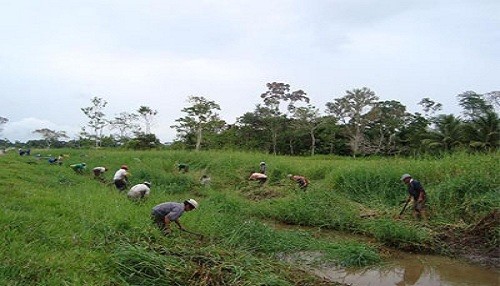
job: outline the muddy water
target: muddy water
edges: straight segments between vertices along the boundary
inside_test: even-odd
[[[325,278],[329,280],[354,285],[386,286],[391,285],[401,286],[406,285],[431,286],[438,285],[442,286],[469,285],[489,285],[496,286],[500,285],[500,274],[496,271],[467,264],[463,262],[442,257],[404,254],[396,258],[390,260],[385,265],[364,269],[343,269],[327,267],[320,267],[310,270],[317,275]]]
[[[500,270],[482,267],[469,264],[463,261],[440,256],[410,254],[396,251],[391,251],[391,257],[384,260],[383,264],[372,267],[360,269],[347,269],[329,265],[318,265],[316,262],[321,258],[322,254],[315,252],[302,252],[289,255],[282,255],[280,259],[289,263],[298,264],[302,265],[311,272],[326,279],[351,285],[388,286],[404,286],[408,285],[423,286],[459,286],[471,285],[500,286]],[[354,236],[349,234],[327,231],[329,232],[322,232],[322,238],[332,238],[353,240]],[[273,224],[276,227],[282,229],[298,228],[294,227]],[[357,238],[360,239],[366,242],[366,238]],[[313,229],[308,228],[309,232]]]

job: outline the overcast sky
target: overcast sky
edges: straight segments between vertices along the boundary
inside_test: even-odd
[[[345,91],[366,86],[383,100],[399,100],[412,112],[421,111],[417,103],[426,96],[443,104],[443,113],[461,113],[455,95],[470,90],[481,93],[500,89],[500,0],[385,0],[275,1],[271,0],[153,1],[104,0],[88,1],[49,1],[0,0],[0,116],[10,119],[0,137],[14,140],[40,139],[32,131],[41,127],[66,132],[74,139],[88,120],[79,108],[91,106],[91,97],[101,97],[109,103],[104,112],[110,118],[123,111],[134,112],[143,104],[159,111],[152,131],[164,142],[175,138],[175,130],[170,128],[186,106],[188,96],[202,96],[219,104],[221,117],[230,124],[246,112],[251,112],[261,100],[259,95],[266,91],[266,83],[275,81],[289,83],[292,90],[304,89],[314,105],[324,112],[326,103],[345,95]]]

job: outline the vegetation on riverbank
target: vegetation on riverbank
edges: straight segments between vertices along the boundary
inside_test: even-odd
[[[13,285],[62,284],[201,285],[333,285],[281,260],[282,255],[305,252],[321,253],[317,263],[329,263],[344,266],[363,266],[381,262],[378,246],[448,254],[453,252],[446,242],[450,238],[442,229],[458,234],[461,229],[471,229],[499,207],[499,156],[495,154],[481,155],[457,154],[438,159],[378,158],[358,159],[321,156],[304,158],[265,155],[254,153],[220,152],[83,150],[63,150],[67,156],[62,166],[49,165],[45,159],[37,160],[35,156],[21,157],[12,153],[0,157],[0,204],[3,213],[0,218],[2,266],[0,270],[0,284]],[[103,165],[111,169],[105,176],[109,183],[115,170],[124,163],[130,166],[132,185],[147,180],[152,182],[152,195],[145,202],[133,203],[111,185],[93,179],[90,171],[80,175],[73,172],[68,165],[85,161],[88,167]],[[181,201],[191,197],[200,202],[200,208],[183,216],[181,220],[187,229],[202,234],[204,238],[175,229],[171,237],[163,237],[150,222],[149,215],[152,206],[165,201]],[[407,197],[405,187],[398,181],[402,173],[409,173],[422,182],[428,193],[431,219],[426,223],[414,221],[408,209],[403,220],[394,219],[403,206],[399,202]],[[327,229],[344,231],[369,237],[372,242],[359,242],[342,239],[326,239],[316,234]],[[480,231],[488,234],[479,247],[490,251],[498,246],[499,230],[498,220]],[[249,172],[257,169],[260,161],[267,161],[269,181],[263,186],[246,181]],[[305,193],[285,176],[289,173],[305,175],[312,181],[311,185]],[[275,228],[271,222],[312,227],[317,231]],[[190,173],[179,174],[175,166],[179,161],[190,165]],[[201,186],[197,181],[204,173],[212,177],[211,186]],[[37,150],[43,157],[47,151]]]

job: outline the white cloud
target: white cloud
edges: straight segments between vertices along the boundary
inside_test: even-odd
[[[36,118],[30,117],[32,118],[24,118],[18,121],[10,122],[6,123],[2,136],[13,140],[18,140],[22,142],[25,142],[29,140],[33,140],[42,139],[38,134],[35,134],[32,132],[38,129],[46,128],[57,131],[65,131],[68,136],[73,139],[76,134],[78,134],[79,130],[73,127],[65,125],[58,125],[54,123],[49,120]]]
[[[221,117],[231,123],[242,114],[253,110],[267,82],[280,81],[289,83],[293,89],[304,89],[311,98],[311,102],[323,111],[325,103],[343,94],[346,89],[368,86],[384,99],[394,99],[413,106],[423,97],[430,97],[442,103],[447,111],[456,106],[455,95],[466,90],[485,92],[498,89],[499,66],[494,64],[500,55],[498,1],[436,0],[408,1],[333,0],[329,1],[217,1],[213,0],[187,1],[92,1],[85,3],[70,1],[11,1],[0,9],[0,43],[7,43],[0,46],[0,116],[10,118],[10,127],[29,118],[41,118],[54,124],[47,128],[75,132],[88,121],[79,108],[90,105],[90,98],[97,96],[109,101],[105,113],[109,118],[123,111],[132,112],[144,104],[159,111],[154,129],[163,141],[174,139],[175,133],[170,127],[186,105],[185,99],[191,95],[202,96],[221,104]],[[25,132],[9,130],[12,140],[23,140],[35,127]]]

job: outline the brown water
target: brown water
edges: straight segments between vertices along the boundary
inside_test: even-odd
[[[386,259],[384,264],[362,269],[349,269],[328,265],[319,265],[315,263],[321,258],[322,254],[317,252],[302,252],[291,254],[280,254],[280,259],[289,263],[300,264],[310,272],[329,280],[356,286],[404,286],[408,285],[423,286],[459,286],[471,285],[500,286],[500,270],[476,266],[463,261],[440,256],[411,254],[397,251],[391,251],[391,258]],[[321,232],[321,237],[339,240],[347,239],[354,240],[355,236],[348,234],[332,231]],[[290,229],[295,227],[273,224],[280,229]],[[356,237],[357,240],[367,240],[363,237]],[[310,228],[297,227],[301,229],[314,230]]]
[[[330,280],[355,285],[385,286],[390,285],[402,286],[405,285],[437,286],[480,285],[489,285],[496,286],[500,285],[500,277],[498,271],[492,270],[471,265],[459,261],[437,256],[411,255],[407,254],[392,260],[382,266],[375,267],[364,269],[344,269],[326,268],[322,267],[312,270],[315,274]]]
[[[496,270],[475,266],[460,261],[438,256],[407,254],[401,254],[382,265],[368,268],[358,269],[348,269],[325,265],[317,265],[317,261],[321,258],[322,254],[315,252],[301,252],[290,255],[281,255],[281,259],[289,263],[298,264],[302,265],[308,271],[328,280],[356,286],[404,286],[408,285],[423,286],[456,286],[475,285],[496,286],[500,285],[500,273]]]

